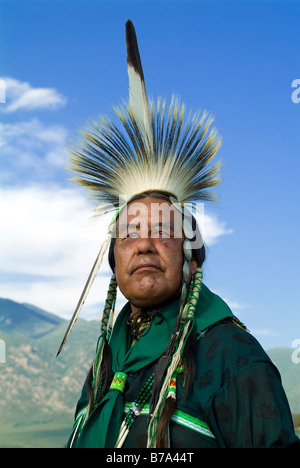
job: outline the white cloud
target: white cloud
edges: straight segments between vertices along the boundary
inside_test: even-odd
[[[1,172],[1,180],[5,182],[16,183],[20,181],[23,183],[38,180],[51,180],[51,176],[57,176],[57,171],[64,170],[66,159],[65,145],[67,140],[68,132],[63,126],[54,124],[50,125],[46,125],[36,118],[30,120],[13,123],[0,123],[0,155],[2,171]]]
[[[265,329],[251,329],[251,333],[256,336],[265,337],[277,337],[281,335],[276,331],[272,329],[263,328]]]
[[[209,215],[204,212],[200,217],[201,218],[197,217],[199,225],[201,229],[202,234],[205,244],[210,245],[215,244],[221,236],[226,235],[233,233],[233,230],[227,227],[225,222],[220,221],[216,216]]]
[[[0,194],[1,198],[0,202],[1,218],[5,220],[0,229],[3,244],[2,260],[8,272],[16,272],[24,274],[33,274],[43,276],[63,276],[76,274],[73,268],[69,269],[69,259],[72,258],[75,263],[79,263],[79,249],[84,253],[84,257],[88,256],[90,243],[101,239],[105,234],[104,225],[95,220],[91,220],[91,208],[85,198],[75,191],[70,189],[63,189],[56,186],[46,188],[35,186],[17,189],[1,189]]]
[[[223,300],[227,303],[231,310],[235,312],[238,311],[242,310],[244,307],[239,302],[232,300],[227,300],[227,299],[223,297]]]
[[[10,77],[2,77],[3,82],[5,83],[6,105],[1,107],[4,113],[11,113],[20,110],[52,109],[56,109],[65,105],[66,103],[66,98],[53,88],[33,88],[29,83],[20,81]]]
[[[27,121],[12,123],[0,124],[1,134],[0,132],[1,137],[0,144],[2,147],[9,146],[20,143],[26,148],[32,148],[41,143],[46,145],[51,144],[61,145],[64,141],[66,137],[66,130],[61,125],[46,125],[42,123],[36,118]]]
[[[3,221],[0,228],[1,248],[1,267],[3,278],[0,287],[0,296],[23,302],[29,302],[60,315],[71,316],[104,237],[111,216],[107,215],[105,219],[93,218],[90,204],[78,189],[69,189],[56,186],[33,186],[15,189],[10,188],[0,189],[0,214]],[[106,257],[98,277],[85,304],[82,315],[86,316],[97,311],[100,316],[99,303],[105,300],[110,271]],[[208,215],[205,219],[209,226],[209,242],[216,242],[225,231],[216,218],[212,222]]]
[[[46,188],[34,186],[16,190],[12,189],[0,189],[0,211],[3,222],[0,229],[1,245],[1,268],[4,278],[0,287],[0,296],[7,297],[23,302],[29,302],[62,315],[72,311],[79,296],[105,234],[106,223],[91,219],[91,208],[85,198],[72,189],[63,189],[55,186]],[[93,293],[95,302],[104,300],[106,292],[101,290]],[[102,268],[102,273],[107,273],[109,268],[106,260]]]

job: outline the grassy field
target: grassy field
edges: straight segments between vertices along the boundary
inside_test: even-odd
[[[53,424],[41,424],[35,426],[8,428],[0,427],[0,448],[64,448],[65,445],[70,435],[70,427],[64,427],[58,428]]]
[[[4,428],[0,428],[0,448],[64,448],[65,445],[70,435],[70,427],[64,427],[58,428],[57,425],[51,424],[43,424],[30,427]],[[297,431],[297,434],[300,438],[300,432]]]

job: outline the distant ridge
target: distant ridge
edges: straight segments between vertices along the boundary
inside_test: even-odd
[[[0,330],[6,333],[19,333],[32,337],[45,334],[49,332],[62,323],[64,320],[57,316],[41,309],[30,304],[23,304],[7,299],[0,298]]]

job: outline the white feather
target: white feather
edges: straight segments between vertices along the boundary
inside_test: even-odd
[[[140,128],[140,130],[144,136],[149,147],[152,148],[152,139],[153,141],[150,119],[149,107],[145,85],[140,76],[134,69],[131,65],[128,66],[129,88],[129,106],[134,116],[134,117]]]
[[[79,314],[88,294],[93,283],[97,275],[99,269],[101,265],[103,258],[111,239],[112,232],[110,229],[106,238],[102,244],[99,252],[86,283],[77,305],[76,309],[68,326],[67,330],[60,346],[56,356],[58,356],[67,340],[68,337],[71,332],[73,327],[77,320]]]

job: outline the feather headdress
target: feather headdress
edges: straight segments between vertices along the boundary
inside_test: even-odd
[[[220,140],[215,129],[211,127],[213,119],[204,112],[202,116],[197,115],[185,117],[185,107],[177,98],[173,98],[168,110],[164,101],[158,100],[156,104],[148,101],[139,51],[134,27],[131,21],[126,22],[127,61],[129,81],[129,102],[114,110],[119,124],[109,119],[100,119],[90,123],[87,129],[82,130],[78,144],[71,151],[70,168],[80,174],[74,181],[88,189],[96,203],[98,214],[118,210],[120,206],[139,194],[148,191],[157,191],[167,193],[181,203],[194,202],[214,199],[214,194],[208,190],[219,183],[219,163],[213,164],[212,161],[220,145]],[[58,353],[58,355],[73,326],[99,268],[112,233],[111,227],[96,260]]]

